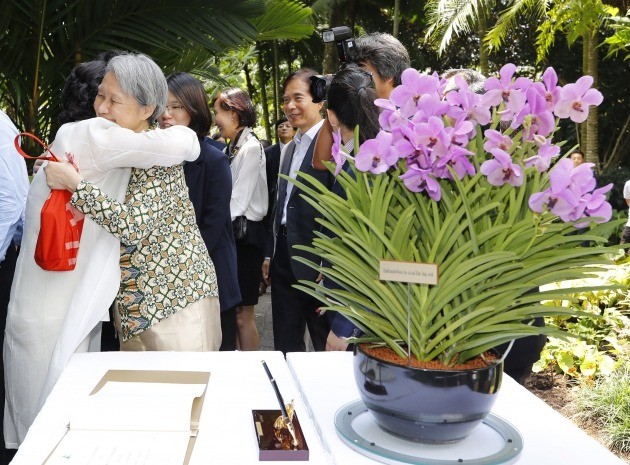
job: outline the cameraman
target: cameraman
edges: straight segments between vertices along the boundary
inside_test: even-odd
[[[406,48],[392,35],[385,33],[369,33],[356,38],[356,53],[352,60],[365,70],[371,73],[375,86],[377,98],[388,98],[395,86],[400,85],[402,72],[410,66],[410,60]],[[312,163],[314,168],[318,170],[327,170],[323,163],[331,159],[332,135],[332,130],[329,122],[326,119],[316,141]]]

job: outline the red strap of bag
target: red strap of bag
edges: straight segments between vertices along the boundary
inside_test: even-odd
[[[70,271],[75,269],[84,220],[82,215],[77,215],[70,202],[71,193],[66,190],[52,190],[48,198],[43,204],[40,214],[40,226],[34,256],[35,262],[43,269],[49,271]],[[53,154],[48,145],[31,133],[19,133],[14,140],[15,148],[22,157],[29,159],[44,159],[57,162],[58,158]],[[47,154],[37,157],[32,156],[23,151],[19,143],[21,136],[29,137],[42,146]]]
[[[55,161],[59,159],[55,156],[46,143],[41,140],[33,134],[26,132],[22,132],[15,136],[14,141],[14,145],[16,149],[20,155],[27,159],[43,159]],[[49,155],[44,154],[37,157],[29,155],[21,148],[20,141],[20,137],[27,137],[32,139],[39,143]]]

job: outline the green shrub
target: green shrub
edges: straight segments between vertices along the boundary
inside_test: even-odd
[[[593,378],[600,374],[605,375],[609,374],[628,357],[628,345],[630,341],[630,300],[628,286],[630,279],[630,265],[626,258],[623,262],[595,278],[577,283],[573,282],[559,283],[556,287],[567,288],[567,300],[545,303],[551,305],[561,305],[592,314],[592,317],[572,317],[560,316],[546,319],[546,324],[562,329],[578,337],[561,339],[551,337],[542,352],[540,360],[533,367],[534,372],[551,369],[574,378]],[[570,288],[576,286],[590,286],[594,289],[588,292],[570,293]],[[619,286],[615,288],[601,289],[602,286]]]
[[[603,440],[611,450],[620,452],[625,454],[630,453],[630,363],[626,363],[617,368],[612,376],[602,376],[593,383],[584,383],[575,391],[574,404],[576,411],[576,419],[586,421],[601,429]]]

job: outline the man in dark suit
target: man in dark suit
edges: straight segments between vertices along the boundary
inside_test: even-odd
[[[301,195],[300,189],[280,177],[277,187],[278,195],[271,222],[272,232],[269,238],[263,265],[263,276],[272,287],[272,307],[274,347],[284,353],[295,351],[305,351],[304,332],[307,326],[315,350],[324,350],[329,329],[328,318],[317,313],[318,301],[292,286],[300,280],[318,280],[318,272],[293,259],[298,255],[317,261],[315,256],[294,249],[294,245],[311,245],[317,226],[316,220],[317,212]],[[299,130],[292,141],[285,147],[280,162],[280,173],[295,179],[299,170],[315,177],[326,185],[331,185],[329,172],[315,170],[312,166],[312,157],[315,139],[323,121],[321,114],[322,103],[314,103],[310,91],[310,77],[317,74],[314,70],[301,69],[287,76],[283,85],[283,109],[291,125]]]
[[[275,125],[276,131],[277,143],[265,148],[266,166],[268,193],[269,203],[268,212],[263,221],[268,231],[269,229],[277,193],[276,191],[278,175],[280,167],[280,159],[281,153],[285,146],[291,141],[295,134],[295,130],[284,115],[276,121]],[[265,293],[267,289],[267,285],[264,279],[261,278],[259,292],[259,296]]]
[[[277,140],[278,142],[265,149],[267,181],[269,192],[269,217],[273,210],[273,202],[275,202],[277,182],[280,165],[280,158],[283,148],[291,141],[295,134],[295,130],[287,118],[283,116],[277,120],[275,124]]]

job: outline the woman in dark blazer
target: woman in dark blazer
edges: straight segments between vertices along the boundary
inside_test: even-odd
[[[200,231],[215,267],[218,284],[221,313],[222,341],[221,350],[236,350],[236,307],[241,301],[237,275],[236,247],[233,236],[230,209],[230,201],[232,189],[232,178],[228,158],[224,153],[213,146],[207,136],[211,125],[211,118],[206,94],[202,84],[195,78],[186,73],[176,73],[167,77],[168,95],[166,110],[159,119],[160,127],[168,127],[174,125],[184,125],[195,131],[199,137],[201,153],[197,160],[185,164],[184,169],[186,181]]]

